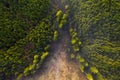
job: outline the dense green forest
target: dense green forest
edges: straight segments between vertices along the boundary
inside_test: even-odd
[[[119,80],[120,78],[120,22],[120,1],[118,0],[65,0],[61,0],[63,3],[64,8],[58,9],[60,8],[54,6],[54,0],[0,0],[0,80],[11,80],[14,78],[18,80],[20,80],[20,78],[34,74],[42,65],[43,62],[44,64],[44,59],[50,54],[51,44],[55,42],[59,42],[60,37],[59,36],[63,34],[58,34],[63,30],[67,30],[70,35],[70,39],[71,45],[70,50],[73,54],[70,55],[71,59],[75,59],[79,61],[80,65],[80,69],[86,76],[88,80]]]
[[[41,53],[44,51],[47,51],[43,49],[52,41],[53,31],[54,30],[52,26],[51,28],[52,23],[51,19],[50,6],[50,2],[47,0],[7,0],[1,0],[0,3],[0,80],[6,80],[12,76],[15,77],[24,72],[25,68],[31,64],[32,64],[33,60],[33,57],[36,55],[40,56],[44,55]]]
[[[73,28],[75,28],[77,28],[76,33],[77,31],[77,36],[82,43],[80,47],[80,55],[85,58],[85,60],[90,64],[88,65],[96,67],[106,80],[119,80],[120,78],[120,71],[119,73],[120,67],[120,1],[118,0],[70,0],[71,7],[74,12],[73,18],[74,18],[73,24]],[[85,72],[90,72],[90,67],[88,67]],[[96,78],[96,74],[95,74],[91,72],[91,74],[95,75],[95,80],[97,80]],[[74,24],[76,24],[76,26],[74,27]],[[98,80],[102,80],[104,79],[100,79]]]

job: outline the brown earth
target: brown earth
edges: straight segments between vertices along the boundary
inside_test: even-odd
[[[49,61],[49,62],[45,65],[49,67],[48,68],[47,72],[42,74],[37,80],[87,80],[83,74],[81,72],[78,65],[74,62],[70,61],[72,62],[68,61],[68,59],[65,51],[60,51],[59,54],[57,52],[54,56],[54,58]]]

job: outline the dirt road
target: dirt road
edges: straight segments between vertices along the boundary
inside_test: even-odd
[[[86,76],[80,71],[78,63],[71,60],[70,59],[68,55],[70,55],[69,51],[68,50],[69,43],[70,39],[70,36],[65,32],[62,33],[65,35],[62,35],[59,41],[55,43],[52,44],[52,46],[51,50],[52,50],[49,57],[47,58],[45,63],[44,63],[42,68],[40,69],[43,69],[39,71],[41,72],[30,79],[29,77],[29,80],[88,80],[84,77]]]

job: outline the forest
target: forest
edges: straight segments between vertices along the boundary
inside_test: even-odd
[[[77,65],[79,69],[74,66],[73,71],[79,70],[79,71],[86,79],[75,78],[57,79],[56,76],[64,73],[60,72],[56,75],[51,76],[56,78],[47,78],[47,80],[114,80],[120,80],[120,23],[120,0],[0,0],[0,80],[46,80],[41,78],[40,79],[32,78],[37,76],[35,75],[40,73],[40,77],[44,71],[46,64],[50,64],[54,67],[50,62],[55,56],[56,60],[55,65],[60,65],[57,60],[62,57],[64,62],[64,55],[68,56],[67,57],[67,61],[71,63],[72,62]],[[72,74],[72,72],[67,72],[66,70],[66,74]],[[59,54],[65,50],[65,54]],[[67,67],[70,64],[65,63]],[[59,53],[55,50],[61,51]],[[56,67],[60,70],[62,68]],[[59,45],[63,45],[60,48]],[[47,74],[47,70],[46,72],[45,76]],[[78,75],[79,77],[82,75]],[[69,77],[71,76],[66,76]]]

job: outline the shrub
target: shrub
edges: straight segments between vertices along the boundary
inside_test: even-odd
[[[88,62],[84,62],[84,66],[87,67],[89,66]]]
[[[57,19],[56,17],[57,21],[60,21],[61,17],[62,17],[63,13],[60,9],[59,11],[57,11],[56,15]]]
[[[35,68],[35,64],[33,64],[28,67],[30,71],[34,69]]]
[[[66,24],[67,20],[66,22],[66,19],[63,20],[62,19],[60,23],[65,24]]]
[[[43,49],[46,51],[48,51],[50,47],[50,45],[48,45]]]
[[[21,74],[17,77],[17,80],[21,80],[21,78],[25,75]]]
[[[60,11],[57,11],[56,16],[58,17],[62,15],[63,14],[62,10],[58,10]]]
[[[79,57],[79,62],[85,62],[85,59],[81,57],[80,59]]]
[[[34,59],[33,62],[35,64],[39,61],[36,59]]]
[[[87,74],[86,75],[87,79],[89,80],[93,80],[93,78],[91,74],[89,73]]]
[[[63,14],[62,20],[63,18],[63,20],[67,19],[67,14]]]
[[[29,67],[28,67],[26,68],[25,68],[24,72],[24,76],[27,76],[28,75],[30,70],[29,71]]]
[[[67,22],[66,19],[63,19],[60,21],[59,28],[62,28],[66,23]]]
[[[92,73],[98,73],[99,72],[97,68],[95,67],[91,67],[90,70]]]
[[[72,33],[73,32],[73,28],[69,28],[69,32]]]
[[[72,38],[75,38],[77,36],[77,32],[72,32]]]
[[[58,38],[58,31],[54,31],[54,35],[53,39],[55,42]]]
[[[39,55],[34,55],[34,59],[38,59]]]
[[[71,59],[75,58],[75,55],[73,54],[71,54]]]
[[[66,10],[69,9],[69,5],[65,5],[65,8]]]
[[[100,73],[97,73],[97,80],[105,80],[103,77]]]
[[[78,45],[81,45],[83,43],[80,41],[79,40]]]
[[[48,52],[43,52],[41,58],[41,60],[45,60],[43,59],[50,53]]]
[[[76,43],[74,46],[73,44],[73,49],[75,52],[79,51],[79,47]]]
[[[84,67],[81,63],[80,68],[81,72],[84,72]]]
[[[63,26],[63,24],[61,22],[59,25],[60,30]]]
[[[77,60],[78,58],[78,60],[82,57],[78,54],[76,57]]]
[[[76,39],[72,38],[71,43],[71,44],[75,44],[77,42]]]

